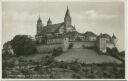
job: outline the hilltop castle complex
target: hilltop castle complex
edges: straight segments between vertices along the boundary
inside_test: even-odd
[[[106,47],[111,48],[115,47],[116,42],[117,40],[114,34],[113,35],[112,37],[107,34],[103,34],[97,35],[92,32],[88,31],[84,33],[80,33],[76,30],[75,26],[72,25],[72,20],[69,9],[67,7],[67,10],[64,18],[64,22],[56,23],[58,24],[53,24],[51,19],[49,18],[47,22],[47,24],[48,25],[44,26],[40,17],[39,18],[37,22],[37,33],[35,37],[36,39],[38,52],[40,53],[45,52],[51,52],[55,49],[60,47],[64,50],[62,51],[67,51],[69,46],[72,42],[73,45],[73,48],[82,48],[82,46],[87,47],[96,47],[99,51],[100,52],[105,53],[106,51]]]

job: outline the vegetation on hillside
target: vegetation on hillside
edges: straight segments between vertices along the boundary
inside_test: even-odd
[[[17,35],[8,43],[11,45],[14,52],[17,56],[31,55],[32,54],[36,52],[36,47],[34,46],[36,45],[34,40],[33,42],[33,40],[30,36],[26,35]],[[5,49],[6,49],[6,48],[5,47]]]
[[[109,48],[107,48],[107,50],[106,54],[114,57],[120,60],[124,63],[125,58],[124,60],[125,56],[125,52],[119,52],[117,48],[116,47],[111,49]]]
[[[74,44],[73,43],[69,43],[69,45],[68,49],[72,49]]]
[[[57,61],[56,62],[55,57],[61,55],[63,52],[62,48],[60,48],[54,49],[52,54],[48,56],[47,54],[45,57],[41,57],[41,59],[39,60],[26,60],[25,57],[34,54],[32,53],[36,53],[35,41],[30,37],[26,35],[17,35],[10,41],[5,44],[4,47],[2,54],[2,78],[26,78],[24,79],[29,78],[37,79],[35,78],[41,79],[45,79],[49,78],[52,79],[69,78],[78,79],[82,78],[86,78],[93,79],[93,78],[98,79],[105,79],[103,78],[112,79],[124,79],[125,77],[125,69],[124,62],[120,64],[114,63],[100,63],[102,64],[95,63],[87,64],[86,62],[84,63],[78,62],[78,59],[75,59],[77,60],[71,62]],[[107,49],[107,53],[112,56],[120,60],[124,61],[124,52],[121,52],[121,53],[116,49],[118,48],[114,48],[112,49]],[[12,55],[10,50],[8,50],[8,46],[9,46],[11,45],[10,49],[13,49],[14,53],[14,55]],[[69,47],[70,50],[72,50],[73,44],[70,44]],[[88,48],[85,49],[94,49],[95,51],[94,47],[90,47]],[[85,48],[84,45],[83,48]]]
[[[123,66],[122,64],[110,63],[94,64],[90,64],[80,63],[76,60],[69,63],[62,61],[61,62],[55,61],[53,57],[47,57],[47,56],[43,58],[39,61],[31,60],[25,60],[23,56],[22,58],[21,55],[19,58],[15,58],[13,57],[12,59],[8,59],[7,63],[6,61],[6,66],[2,66],[5,68],[2,68],[2,77],[5,78],[30,78],[37,79],[35,78],[41,79],[45,79],[49,78],[51,79],[68,78],[75,78],[73,79],[87,78],[94,79],[92,78],[101,79],[105,78],[112,79],[123,79],[125,75],[125,71]],[[5,65],[4,62],[3,65]]]
[[[53,50],[53,51],[52,55],[56,57],[57,56],[61,55],[63,53],[63,49],[60,47],[58,48]]]

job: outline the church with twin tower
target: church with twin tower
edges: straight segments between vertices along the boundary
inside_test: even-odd
[[[97,47],[99,51],[101,51],[105,53],[106,52],[106,48],[111,48],[115,47],[115,45],[117,41],[117,40],[114,34],[113,34],[112,38],[111,36],[107,34],[102,34],[102,32],[99,36],[95,34],[92,32],[81,33],[77,32],[75,26],[72,25],[72,20],[69,9],[68,10],[68,6],[65,14],[64,21],[59,23],[53,24],[51,19],[50,18],[48,19],[47,24],[48,25],[44,26],[40,17],[38,18],[37,23],[37,32],[35,36],[37,44],[42,45],[43,45],[44,49],[48,50],[49,48],[50,50],[57,49],[54,47],[56,47],[60,44],[65,44],[61,47],[63,48],[65,48],[63,47],[68,48],[68,43],[73,43],[75,48],[75,46],[77,47],[79,43],[79,45],[80,49],[83,45],[86,47]],[[47,47],[48,49],[46,49],[46,47],[47,45],[49,47]],[[53,46],[54,45],[56,46]]]
[[[48,25],[44,26],[40,17],[39,18],[37,22],[37,33],[35,37],[36,37],[36,39],[39,43],[43,42],[43,38],[48,38],[63,37],[66,33],[71,32],[72,32],[76,31],[75,26],[72,25],[72,21],[69,9],[68,8],[67,6],[67,10],[65,14],[64,21],[64,22],[53,24],[51,19],[49,18],[47,22],[47,24]]]

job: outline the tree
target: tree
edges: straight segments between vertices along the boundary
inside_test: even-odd
[[[27,35],[16,35],[11,41],[12,49],[13,47],[14,52],[17,56],[28,55],[32,54],[36,52],[36,48],[35,45],[36,45],[35,41],[33,41],[31,37]]]
[[[76,61],[72,61],[70,65],[69,65],[72,71],[73,70],[75,72],[80,72],[81,70],[81,65],[78,61],[78,59],[74,60]]]
[[[109,48],[107,48],[107,54],[112,55],[113,55],[113,53],[111,49]]]
[[[117,54],[115,55],[119,54],[119,52],[117,48],[116,47],[112,48],[112,50],[114,55]]]
[[[73,43],[70,43],[68,49],[71,49],[73,47]]]
[[[53,50],[53,56],[58,56],[62,54],[63,53],[63,49],[60,47],[58,48]]]

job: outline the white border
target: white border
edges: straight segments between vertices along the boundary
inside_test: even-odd
[[[0,75],[0,81],[2,79],[1,75],[2,77],[2,3],[0,1],[0,33],[1,31],[0,38],[0,50],[1,48],[0,53],[0,62],[1,60],[0,65],[0,73],[1,77]]]
[[[22,2],[26,1],[29,2],[36,2],[40,1],[45,2],[62,2],[66,1],[67,2],[76,1],[77,3],[77,1],[92,2],[115,2],[120,1],[118,2],[123,1],[124,3],[124,8],[125,12],[124,15],[125,23],[124,21],[125,25],[125,79],[2,79],[2,76],[0,76],[0,80],[3,81],[18,81],[16,80],[20,81],[24,81],[22,80],[27,81],[33,80],[34,81],[39,81],[43,80],[44,81],[49,80],[58,81],[62,80],[60,81],[67,81],[65,80],[70,81],[68,80],[75,81],[73,80],[77,81],[82,80],[88,80],[86,81],[90,80],[93,81],[91,80],[100,81],[98,80],[103,81],[107,80],[111,81],[115,81],[115,80],[119,81],[123,80],[122,81],[126,80],[124,81],[128,80],[128,64],[127,66],[128,58],[127,60],[128,54],[127,56],[128,50],[128,41],[127,43],[128,39],[128,31],[127,22],[128,24],[127,19],[128,19],[127,14],[128,7],[127,4],[128,3],[127,0],[2,0],[0,2],[0,14],[1,12],[0,16],[1,20],[0,18],[0,33],[1,31],[0,38],[0,47],[2,50],[2,45],[1,40],[2,42],[1,38],[2,40],[2,2],[10,2],[11,1],[11,2],[15,1]],[[1,65],[0,70],[0,75],[2,75],[2,54],[0,54],[1,55],[0,60],[1,60],[0,65]],[[1,53],[2,53],[1,49],[0,52]]]

